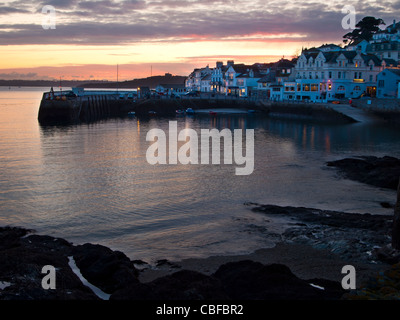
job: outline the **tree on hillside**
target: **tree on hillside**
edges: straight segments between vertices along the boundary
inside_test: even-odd
[[[346,43],[349,41],[351,42],[349,44],[355,43],[353,42],[360,40],[365,40],[370,41],[372,38],[373,34],[380,30],[379,26],[381,25],[385,25],[385,23],[382,19],[368,16],[369,17],[365,17],[360,21],[356,24],[356,29],[348,33],[343,36],[344,39],[343,42]]]

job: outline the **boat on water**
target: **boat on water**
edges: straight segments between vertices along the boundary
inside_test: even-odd
[[[128,116],[134,116],[137,114],[135,112],[131,111],[132,112],[128,112]]]
[[[194,114],[195,113],[193,109],[191,108],[187,108],[186,111],[187,114]]]
[[[209,114],[212,115],[217,115],[217,112],[215,111],[209,111]]]
[[[179,109],[180,110],[176,110],[176,114],[179,115],[184,114],[184,111]]]
[[[148,114],[151,115],[155,115],[158,113],[154,111],[149,111]]]

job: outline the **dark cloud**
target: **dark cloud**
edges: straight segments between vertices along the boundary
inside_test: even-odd
[[[26,13],[31,12],[25,9],[12,7],[0,6],[0,15],[6,15],[12,13]]]
[[[113,0],[85,1],[67,0],[36,1],[31,4],[37,8],[46,3],[54,6],[57,11],[57,24],[55,30],[43,30],[40,20],[37,25],[30,24],[0,25],[0,44],[86,44],[90,45],[107,44],[118,44],[145,41],[193,41],[235,39],[240,40],[256,34],[266,34],[279,39],[284,35],[299,34],[305,36],[302,38],[287,37],[292,41],[334,41],[341,42],[343,35],[349,31],[341,28],[341,21],[344,16],[340,9],[351,1],[337,0],[331,6],[321,1],[305,1],[271,0],[267,3],[262,0],[244,1],[234,0],[167,0],[161,1],[127,0],[123,1]],[[357,21],[366,15],[374,15],[390,22],[400,12],[390,9],[396,7],[397,2],[384,1],[378,4],[374,1],[353,1],[357,12]]]
[[[76,4],[80,2],[77,0],[47,0],[41,2],[41,6],[49,5],[53,6],[57,9],[58,8],[71,8],[75,7]]]
[[[17,72],[11,72],[9,73],[0,73],[0,79],[5,80],[52,80],[54,79],[46,76],[39,76],[38,73],[34,72],[21,73]]]

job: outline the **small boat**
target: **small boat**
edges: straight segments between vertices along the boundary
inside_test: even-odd
[[[154,111],[149,111],[149,113],[148,111],[149,115],[155,115],[158,113]]]
[[[217,112],[213,111],[209,111],[209,114],[212,115],[217,115]]]
[[[191,108],[187,108],[186,111],[187,114],[194,114],[195,113],[193,109]]]
[[[134,116],[137,114],[135,112],[131,111],[132,112],[128,112],[128,116]]]
[[[176,114],[179,115],[184,114],[184,111],[182,110],[176,110]]]

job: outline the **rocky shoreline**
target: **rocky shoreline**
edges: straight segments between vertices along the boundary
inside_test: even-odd
[[[11,226],[0,227],[0,300],[131,300],[135,301],[204,300],[332,300],[355,299],[400,299],[400,253],[390,247],[394,215],[381,215],[348,213],[299,207],[284,207],[252,203],[245,203],[251,210],[270,218],[283,217],[290,219],[290,227],[281,235],[280,240],[274,248],[261,249],[246,255],[211,257],[204,259],[188,259],[175,262],[160,259],[155,267],[139,260],[131,260],[123,253],[98,244],[75,245],[64,239],[37,234],[32,230]],[[397,159],[389,157],[380,158],[364,157],[359,159],[341,160],[327,164],[346,172],[346,177],[381,187],[391,187],[392,182],[389,178],[397,175]],[[353,265],[357,271],[357,289],[349,292],[343,289],[340,282],[342,278],[341,269],[345,265]],[[50,265],[56,269],[56,289],[43,289],[42,282],[46,275],[42,268]]]
[[[358,291],[351,293],[342,289],[340,280],[343,276],[340,272],[343,265],[352,264],[357,270],[357,279],[364,283],[400,262],[400,255],[384,255],[382,250],[390,241],[391,216],[363,214],[352,214],[306,208],[284,207],[246,203],[254,211],[269,216],[284,215],[293,219],[292,227],[286,230],[276,247],[258,250],[252,254],[232,257],[211,257],[207,259],[189,259],[178,262],[159,260],[156,266],[151,266],[142,261],[129,259],[124,253],[96,244],[75,245],[64,239],[35,234],[32,230],[15,227],[0,227],[0,300],[154,300],[337,300],[359,297]],[[44,265],[50,265],[56,268],[56,290],[43,290],[42,283],[45,274],[41,272]],[[95,287],[97,291],[87,285],[83,279]],[[73,265],[80,271],[80,278]],[[364,290],[360,283],[358,290]],[[400,296],[396,290],[395,297]]]
[[[132,261],[124,254],[101,245],[92,244],[74,245],[63,239],[42,235],[37,235],[30,230],[14,227],[1,227],[0,232],[0,300],[159,300],[258,300],[263,299],[326,300],[339,299],[345,293],[338,282],[317,278],[304,280],[294,275],[286,265],[274,263],[266,264],[249,260],[244,260],[224,263],[211,275],[175,266],[175,272],[148,282],[139,281],[140,270],[135,266],[141,261]],[[56,289],[43,290],[42,281],[46,274],[42,272],[42,268],[47,265],[54,266],[56,271]],[[99,294],[84,283],[71,265],[72,260],[85,280],[98,289]]]

